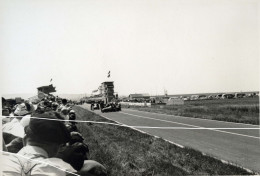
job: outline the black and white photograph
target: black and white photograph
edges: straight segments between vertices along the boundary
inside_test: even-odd
[[[0,60],[1,134],[0,175],[7,176],[166,176],[207,175],[260,175],[259,77],[260,43],[260,0],[0,0]]]

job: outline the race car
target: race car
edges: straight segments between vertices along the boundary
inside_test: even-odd
[[[112,102],[107,104],[106,104],[104,108],[101,109],[101,111],[102,113],[107,112],[112,112],[121,111],[121,105],[118,103]]]

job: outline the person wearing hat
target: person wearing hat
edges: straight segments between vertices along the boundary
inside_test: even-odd
[[[23,139],[25,145],[17,154],[19,155],[3,154],[2,158],[3,162],[2,170],[4,175],[42,175],[61,176],[66,175],[66,171],[77,172],[69,164],[58,158],[53,158],[57,153],[60,145],[67,143],[70,139],[70,135],[63,122],[56,120],[61,119],[58,113],[48,112],[49,113],[38,114],[34,116],[41,119],[31,118],[29,124],[25,129],[25,135]]]
[[[78,123],[76,122],[72,122],[76,120],[76,114],[74,110],[70,110],[69,113],[69,120],[71,120],[70,123],[74,125]]]
[[[17,116],[24,116],[29,114],[33,112],[34,110],[34,109],[33,105],[27,102],[19,104],[18,104],[14,112],[14,115]]]
[[[53,101],[51,107],[53,111],[56,111],[59,105],[58,103],[54,102]]]
[[[67,120],[65,123],[66,125],[69,124],[69,108],[65,107],[63,107],[60,112],[61,116],[65,119],[63,120]]]
[[[30,117],[31,114],[34,110],[33,105],[32,105],[28,103],[20,103],[22,104],[18,104],[14,112],[14,118],[7,123],[3,125],[2,130],[2,132],[11,134],[15,136],[23,138],[24,136],[24,126],[21,125],[20,120],[24,118]]]
[[[62,109],[67,108],[67,102],[68,104],[67,99],[63,99],[59,102],[61,103],[58,108],[57,110],[59,113]]]

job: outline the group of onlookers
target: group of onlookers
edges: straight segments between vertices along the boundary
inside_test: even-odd
[[[89,149],[83,137],[77,129],[76,112],[72,109],[73,105],[69,100],[50,95],[36,104],[27,101],[11,106],[7,104],[4,98],[2,98],[2,116],[3,150],[1,158],[3,165],[1,166],[3,175],[20,175],[24,176],[31,175],[49,175],[53,176],[72,175],[106,175],[106,168],[99,163],[93,160],[89,160]]]

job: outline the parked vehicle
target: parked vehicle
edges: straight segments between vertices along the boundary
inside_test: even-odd
[[[221,99],[223,94],[217,94],[215,97],[215,99]]]
[[[190,100],[198,100],[199,99],[199,95],[192,95]]]
[[[223,94],[222,97],[222,99],[230,99],[234,98],[235,95],[233,94]]]
[[[215,99],[214,98],[214,96],[212,95],[210,95],[206,98],[209,100]]]
[[[207,96],[205,95],[199,95],[198,99],[202,100],[206,100],[207,98]]]
[[[246,94],[244,93],[235,93],[234,99],[235,98],[242,98],[246,97]]]
[[[186,101],[190,100],[190,97],[183,97],[183,100]]]
[[[255,94],[253,93],[250,93],[246,94],[246,97],[251,97],[251,98],[255,96]]]

